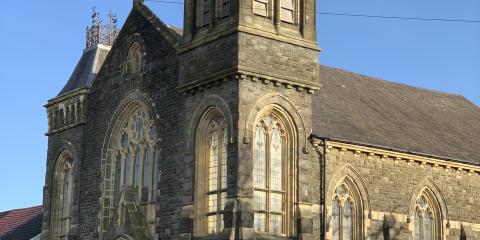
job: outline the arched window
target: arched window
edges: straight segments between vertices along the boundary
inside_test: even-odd
[[[128,52],[127,57],[127,71],[130,73],[136,73],[140,72],[142,65],[143,56],[143,52],[141,46],[138,42],[134,42],[131,46]]]
[[[257,124],[255,130],[253,145],[253,160],[254,202],[255,211],[254,216],[254,230],[257,232],[263,232],[278,235],[288,235],[288,220],[290,201],[288,193],[289,185],[287,178],[287,167],[290,159],[288,149],[288,139],[284,123],[274,114],[268,114],[261,118]]]
[[[118,206],[122,191],[126,187],[131,186],[135,188],[137,192],[136,202],[144,202],[155,201],[154,197],[156,196],[154,192],[157,180],[156,177],[158,169],[153,167],[157,164],[159,153],[159,149],[157,146],[157,130],[155,125],[148,112],[141,107],[134,110],[132,114],[124,121],[118,135],[115,148],[113,150],[113,157],[115,166],[112,179],[114,179],[114,194],[115,204]]]
[[[426,189],[423,193],[419,195],[416,201],[414,216],[414,240],[428,240],[439,239],[441,234],[441,218],[439,209],[437,203],[433,194],[432,194]]]
[[[358,240],[362,239],[362,216],[363,209],[360,195],[355,186],[350,179],[347,178],[335,188],[332,205],[332,240]]]
[[[208,233],[215,233],[223,231],[223,210],[225,205],[226,199],[227,178],[226,174],[227,154],[227,133],[223,119],[219,119],[219,121],[213,120],[210,124],[208,132],[208,149],[207,153],[208,165],[208,189],[206,193],[208,200]]]
[[[73,162],[71,155],[67,152],[63,152],[60,156],[57,161],[54,176],[53,206],[52,217],[52,239],[66,239],[70,228],[71,219],[72,215],[73,183]]]
[[[198,127],[196,140],[197,142],[196,181],[195,192],[196,214],[196,231],[197,235],[216,234],[222,232],[224,227],[223,213],[226,202],[227,190],[227,170],[228,148],[228,136],[227,125],[224,116],[215,110],[206,113]]]

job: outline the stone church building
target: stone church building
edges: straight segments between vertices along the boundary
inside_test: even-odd
[[[320,49],[316,40],[316,0],[186,0],[183,30],[166,25],[140,0],[134,0],[132,9],[121,30],[101,31],[101,24],[94,24],[87,32],[87,46],[77,66],[62,91],[46,104],[49,123],[47,168],[44,191],[42,239],[83,239],[87,240],[142,239],[261,239],[270,240],[303,239],[358,240],[362,239],[471,240],[480,238],[480,108],[461,96],[407,86],[361,75],[319,64]]]

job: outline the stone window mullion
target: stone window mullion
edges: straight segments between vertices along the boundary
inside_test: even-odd
[[[265,226],[266,232],[270,232],[270,213],[271,215],[270,208],[270,188],[271,184],[270,169],[270,150],[271,138],[270,129],[267,129],[266,134],[266,145],[265,143],[266,149],[266,162],[265,166],[266,186],[266,207]]]

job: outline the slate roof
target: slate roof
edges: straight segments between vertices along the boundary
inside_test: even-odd
[[[29,207],[31,208],[18,209],[0,213],[0,240],[28,240],[36,236],[41,233],[42,223],[43,217],[42,206]]]
[[[321,65],[320,70],[320,82],[323,86],[313,97],[313,131],[314,135],[343,141],[380,147],[423,155],[428,155],[480,165],[480,108],[460,95],[446,93],[418,88],[373,78]]]
[[[96,76],[108,54],[110,47],[103,45],[98,45],[91,48],[84,50],[83,54],[80,59],[75,68],[68,81],[61,91],[60,90],[59,96],[77,89],[91,86]]]

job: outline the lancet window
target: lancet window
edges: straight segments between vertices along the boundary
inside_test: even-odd
[[[355,235],[354,233],[355,219],[355,207],[356,209],[354,196],[352,196],[351,191],[346,184],[341,184],[336,188],[333,202],[332,206],[333,228],[333,240],[353,240]]]
[[[223,231],[223,212],[226,201],[227,179],[227,147],[228,141],[226,127],[223,119],[215,119],[210,124],[208,130],[207,143],[208,141],[207,160],[208,188],[206,192],[208,207],[207,213],[208,229],[208,233],[215,233]]]
[[[254,218],[254,228],[256,232],[263,232],[278,235],[283,235],[287,234],[287,228],[288,188],[286,178],[286,167],[288,162],[287,145],[287,138],[285,129],[281,121],[276,115],[271,114],[263,117],[256,125],[253,144],[253,163],[254,167],[253,171],[254,189],[254,205],[255,209]]]
[[[141,71],[142,66],[143,52],[140,43],[136,42],[131,45],[131,46],[128,52],[127,59],[127,69],[129,73],[137,73]]]
[[[332,206],[331,211],[332,215],[331,222],[331,231],[333,240],[359,240],[364,239],[362,225],[363,227],[363,200],[359,190],[358,191],[357,185],[348,177],[346,177],[335,187],[332,198]]]
[[[437,216],[435,204],[432,201],[427,194],[423,193],[418,198],[416,202],[415,210],[414,215],[414,220],[415,230],[414,232],[415,236],[414,240],[429,240],[438,239],[438,234],[436,234],[438,225],[436,224],[439,216]]]
[[[70,154],[66,152],[62,153],[57,161],[55,172],[54,187],[54,202],[52,218],[54,223],[52,227],[53,231],[53,239],[67,239],[67,236],[70,229],[71,220],[72,216],[73,182],[73,162],[72,158]]]

